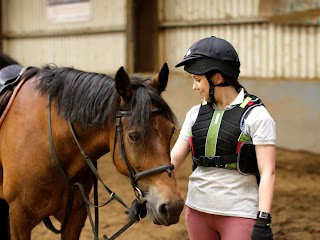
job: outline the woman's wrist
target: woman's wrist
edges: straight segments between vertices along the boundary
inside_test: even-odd
[[[268,212],[258,211],[256,224],[258,225],[262,225],[264,226],[266,225],[270,225],[271,221],[271,214]]]

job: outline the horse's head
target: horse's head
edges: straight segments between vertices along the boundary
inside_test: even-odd
[[[119,172],[130,177],[133,187],[137,187],[138,192],[141,190],[143,196],[138,196],[145,199],[149,215],[155,224],[168,225],[177,223],[185,202],[177,186],[175,177],[170,164],[170,143],[175,127],[175,118],[171,110],[160,95],[165,89],[167,85],[169,70],[165,63],[158,75],[152,79],[145,79],[143,80],[138,77],[134,77],[130,79],[124,69],[120,68],[116,75],[115,80],[116,89],[120,97],[120,110],[118,111],[117,128],[117,133],[115,137],[115,146],[114,163]]]

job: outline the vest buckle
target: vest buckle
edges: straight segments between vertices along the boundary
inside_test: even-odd
[[[215,167],[220,168],[221,168],[225,167],[225,163],[224,165],[222,161],[222,156],[215,156],[214,159]]]

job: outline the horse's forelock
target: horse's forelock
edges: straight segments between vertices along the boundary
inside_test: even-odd
[[[135,76],[131,81],[135,92],[134,96],[128,104],[127,102],[127,108],[132,110],[132,116],[126,127],[130,127],[134,125],[139,126],[141,131],[141,134],[144,138],[148,132],[150,125],[150,116],[152,110],[157,109],[161,112],[166,116],[168,120],[177,125],[177,121],[176,117],[173,112],[169,106],[162,97],[157,91],[157,90],[149,86],[150,78],[140,78],[140,79]]]

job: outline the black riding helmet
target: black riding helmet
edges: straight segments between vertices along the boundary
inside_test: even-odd
[[[184,57],[182,61],[175,66],[176,67],[184,66],[184,70],[190,73],[198,75],[203,75],[213,70],[216,70],[226,75],[231,77],[235,77],[239,76],[240,70],[240,63],[238,55],[236,51],[232,45],[227,41],[223,39],[212,36],[200,40],[191,45]]]
[[[223,83],[216,85],[214,85],[210,78],[211,77],[209,74],[216,71],[221,73],[232,78],[238,78],[240,71],[240,61],[237,53],[233,46],[227,41],[223,39],[212,36],[200,40],[191,45],[184,57],[182,61],[175,66],[176,67],[184,66],[184,70],[189,73],[197,75],[205,75],[210,85],[209,96],[210,101],[214,103],[215,102],[214,93],[214,86],[230,86],[228,83]]]

